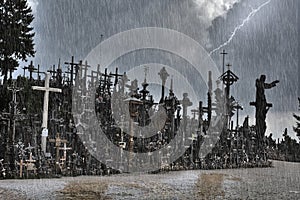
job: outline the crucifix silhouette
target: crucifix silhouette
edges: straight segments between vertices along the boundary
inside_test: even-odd
[[[261,75],[259,79],[256,79],[256,101],[254,102],[250,102],[251,107],[252,106],[255,106],[256,110],[255,116],[256,120],[256,127],[258,138],[261,145],[262,143],[260,142],[262,142],[266,129],[266,115],[268,111],[272,106],[272,104],[271,103],[267,103],[265,95],[265,89],[270,89],[276,86],[277,82],[278,84],[280,82],[277,80],[270,83],[266,83],[265,80],[266,80],[266,76],[265,75]]]

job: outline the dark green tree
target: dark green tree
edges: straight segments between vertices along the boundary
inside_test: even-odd
[[[300,116],[295,114],[293,114],[294,118],[297,120],[296,124],[297,125],[293,127],[294,131],[298,134],[297,135],[299,138],[300,140]],[[300,106],[300,98],[298,98],[299,104],[299,108]]]
[[[33,29],[30,25],[34,18],[32,14],[32,9],[28,5],[27,0],[0,0],[0,66],[1,74],[4,75],[4,84],[8,78],[8,73],[12,74],[12,73],[18,66],[18,60],[26,61],[28,56],[34,56],[35,53],[33,39],[34,35]]]

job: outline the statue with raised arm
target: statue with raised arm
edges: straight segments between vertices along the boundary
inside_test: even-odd
[[[259,79],[256,79],[256,102],[252,102],[249,104],[256,107],[256,112],[255,116],[256,120],[256,128],[258,139],[257,137],[260,147],[258,148],[262,148],[263,140],[264,135],[266,130],[266,115],[268,111],[272,105],[271,103],[267,103],[265,95],[265,89],[270,89],[276,86],[276,84],[280,82],[277,80],[270,83],[266,83],[266,77],[265,75],[261,75]]]

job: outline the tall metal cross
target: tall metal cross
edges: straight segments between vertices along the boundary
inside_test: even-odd
[[[228,53],[224,50],[220,53],[222,56],[222,61],[223,59],[222,66],[222,75],[225,71],[225,57]]]
[[[48,110],[49,96],[49,92],[57,92],[61,93],[62,91],[61,89],[57,88],[51,88],[49,87],[50,79],[50,73],[46,73],[45,79],[45,83],[44,87],[36,86],[32,86],[32,87],[33,90],[37,90],[44,91],[44,99],[43,112],[43,116],[42,129],[43,127],[46,131],[45,130],[42,134],[42,150],[45,154],[46,152],[46,139],[48,135],[47,129],[48,121]]]

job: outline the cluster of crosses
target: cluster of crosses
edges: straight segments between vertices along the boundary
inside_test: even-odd
[[[265,83],[265,74],[256,80],[256,101],[249,104],[256,107],[256,125],[250,128],[247,117],[242,126],[238,125],[239,111],[244,108],[230,95],[230,88],[239,78],[230,70],[231,64],[226,65],[229,69],[225,71],[225,57],[227,53],[223,50],[223,72],[217,83],[217,87],[214,92],[216,103],[212,102],[213,91],[212,84],[212,75],[209,71],[208,79],[207,106],[204,106],[202,101],[198,102],[198,108],[191,110],[192,117],[188,115],[188,107],[194,106],[187,93],[183,93],[183,97],[180,101],[174,93],[173,78],[169,88],[169,95],[165,94],[166,83],[169,76],[165,66],[157,73],[161,80],[161,96],[159,102],[155,102],[153,97],[148,90],[147,75],[148,68],[145,68],[145,78],[139,91],[137,79],[130,81],[125,73],[119,74],[118,69],[113,73],[105,69],[103,74],[100,70],[99,64],[96,71],[91,70],[88,75],[90,66],[85,62],[80,61],[75,63],[73,56],[70,62],[65,62],[69,69],[63,73],[59,60],[58,68],[53,67],[46,72],[40,72],[40,66],[35,67],[32,61],[24,70],[23,79],[26,79],[34,92],[43,91],[42,115],[38,113],[30,114],[23,112],[19,107],[17,95],[23,91],[17,80],[11,80],[6,89],[11,92],[12,98],[8,109],[0,114],[0,130],[1,137],[5,144],[3,156],[5,165],[11,175],[22,177],[27,173],[48,175],[52,173],[79,174],[102,174],[106,167],[90,155],[77,134],[83,134],[84,129],[80,129],[84,124],[78,126],[72,116],[72,88],[78,87],[81,97],[91,96],[89,88],[95,88],[95,108],[84,108],[84,113],[95,109],[100,123],[109,139],[125,151],[134,152],[152,152],[168,144],[180,130],[185,134],[193,132],[189,138],[193,142],[182,157],[175,162],[167,166],[168,169],[189,168],[205,168],[239,166],[245,163],[261,160],[266,161],[264,136],[266,129],[266,115],[272,104],[266,102],[264,91],[275,86],[279,82]],[[139,126],[144,127],[153,123],[152,112],[154,107],[163,108],[166,112],[167,120],[158,133],[148,138],[134,136],[130,128],[128,133],[121,128],[113,128],[118,124],[124,125],[127,121],[133,122],[130,127]],[[216,145],[209,154],[204,157],[198,153],[205,139],[214,135],[209,130],[214,114],[223,116],[222,132]],[[30,119],[28,133],[20,133],[20,127],[24,126],[22,122]],[[127,106],[120,106],[116,108],[111,108],[112,98],[119,105],[128,104],[129,116],[123,115],[126,111]],[[236,128],[233,127],[232,117],[236,110]],[[25,78],[25,70],[29,71],[29,78]],[[113,116],[113,112],[120,112],[119,117]],[[33,73],[37,73],[37,79],[33,78]],[[224,89],[220,89],[220,80]],[[125,118],[130,116],[131,120]],[[44,75],[43,80],[40,75]],[[29,146],[34,143],[34,147]]]

